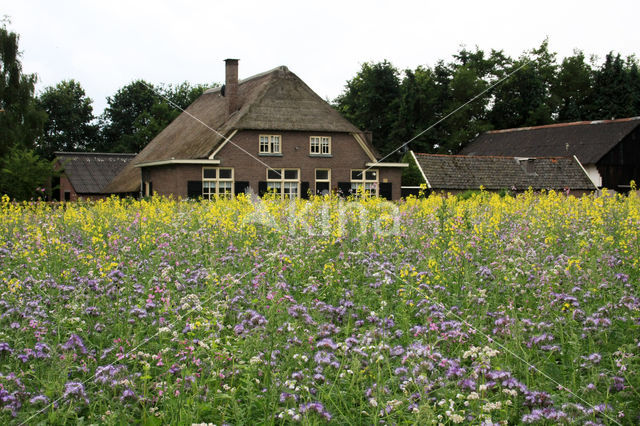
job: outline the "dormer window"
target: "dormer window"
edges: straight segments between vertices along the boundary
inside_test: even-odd
[[[331,137],[325,136],[310,136],[310,155],[331,155]]]
[[[259,135],[259,154],[281,154],[281,135]]]

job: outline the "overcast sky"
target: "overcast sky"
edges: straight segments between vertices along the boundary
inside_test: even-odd
[[[20,35],[23,70],[39,76],[38,90],[66,79],[77,79],[93,100],[95,113],[100,113],[106,105],[106,98],[134,79],[142,78],[153,83],[207,83],[224,81],[224,58],[239,58],[241,79],[285,64],[323,98],[333,99],[343,91],[346,81],[356,75],[363,62],[387,60],[400,69],[433,64],[440,59],[448,60],[462,46],[501,49],[513,57],[536,47],[548,36],[551,50],[563,57],[570,55],[576,47],[603,58],[610,49],[627,56],[640,53],[639,1],[468,1],[323,1],[160,1],[59,1],[2,0],[0,15],[8,15],[11,21],[8,28]]]

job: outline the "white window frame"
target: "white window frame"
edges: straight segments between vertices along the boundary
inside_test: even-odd
[[[360,196],[361,194],[374,196],[378,196],[379,190],[379,169],[352,169],[350,174],[350,178],[352,194],[356,196]],[[353,172],[361,172],[361,179],[353,179]],[[371,172],[375,172],[375,179],[368,179],[366,175]],[[361,193],[360,188],[364,188],[364,193]]]
[[[316,168],[314,171],[315,191],[316,194],[318,194],[318,190],[317,185],[318,182],[327,183],[329,184],[329,191],[331,191],[331,169],[329,168]],[[317,176],[317,172],[319,171],[327,171],[327,179],[318,179]]]
[[[331,155],[331,136],[310,136],[310,155]]]
[[[267,191],[279,194],[282,199],[288,198],[292,199],[300,197],[300,188],[301,184],[300,179],[300,168],[275,168],[273,169],[267,169],[266,171]],[[296,171],[296,179],[289,179],[285,178],[285,171]],[[277,178],[269,178],[269,171],[275,171],[281,175]],[[295,193],[290,191],[295,187]]]
[[[281,135],[271,134],[259,134],[259,154],[282,154],[282,139]]]
[[[202,198],[207,199],[225,198],[229,199],[234,196],[234,168],[224,167],[202,167]],[[216,170],[216,178],[205,178],[205,170]],[[220,170],[231,170],[231,178],[220,178]],[[224,184],[225,189],[230,189],[227,191],[221,191],[221,184]]]

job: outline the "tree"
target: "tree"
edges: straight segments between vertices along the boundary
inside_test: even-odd
[[[585,62],[585,57],[582,51],[576,50],[574,55],[563,59],[556,79],[552,87],[552,92],[559,102],[557,121],[563,122],[583,120],[587,118],[589,114],[589,105],[592,95],[592,79],[593,71],[588,63]]]
[[[27,200],[47,197],[46,189],[49,184],[52,174],[52,164],[36,155],[33,151],[18,147],[13,147],[0,161],[0,194],[6,194],[11,198],[17,200]]]
[[[38,106],[48,113],[48,119],[44,126],[44,135],[37,140],[37,152],[46,159],[53,159],[54,151],[73,151],[86,150],[86,148],[95,144],[98,132],[98,127],[94,122],[95,118],[93,114],[92,100],[86,96],[85,92],[79,83],[73,80],[59,82],[55,87],[49,87],[45,89],[38,99]]]
[[[102,130],[102,137],[100,143],[93,149],[108,152],[140,152],[149,142],[198,97],[207,89],[206,85],[197,85],[193,86],[186,82],[176,85],[160,85],[156,87],[142,80],[137,80],[123,87],[112,97],[107,98],[108,106],[101,118]]]
[[[139,118],[150,111],[157,101],[155,91],[152,85],[142,80],[137,80],[118,90],[114,96],[107,98],[107,106],[101,119],[102,140],[97,150],[109,152],[138,152],[149,142],[148,135],[139,133],[143,118]]]
[[[34,98],[34,89],[37,78],[35,74],[23,74],[18,47],[19,36],[12,32],[8,32],[5,21],[0,29],[0,157],[4,156],[13,147],[32,148],[37,137],[41,135],[43,126],[46,119],[46,113],[37,108]]]
[[[553,121],[557,102],[551,91],[552,84],[556,78],[557,68],[555,61],[555,53],[549,52],[548,47],[548,40],[545,40],[538,49],[534,49],[509,64],[499,76],[500,78],[513,74],[491,91],[494,96],[493,105],[488,117],[493,127],[499,129],[547,124]]]
[[[355,77],[347,83],[345,92],[335,99],[334,105],[343,115],[355,125],[364,130],[369,130],[373,132],[373,139],[374,145],[383,155],[392,151],[395,147],[391,136],[398,109],[398,99],[400,92],[400,84],[397,70],[387,60],[377,63],[364,63],[361,69]]]
[[[606,57],[603,65],[595,72],[594,81],[592,107],[590,115],[590,119],[603,119],[629,117],[639,113],[633,106],[638,101],[633,99],[634,89],[634,83],[632,82],[633,66],[635,59],[631,56],[626,64],[619,54],[615,55],[611,51]],[[637,65],[635,73],[637,74]]]

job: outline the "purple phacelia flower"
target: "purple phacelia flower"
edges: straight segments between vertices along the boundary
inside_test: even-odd
[[[123,391],[121,398],[120,396],[120,401],[124,403],[125,402],[129,400],[132,401],[138,400],[136,395],[131,389],[127,388]]]
[[[338,345],[333,342],[331,338],[325,338],[321,340],[316,344],[316,348],[321,348],[335,350],[338,348]]]
[[[0,342],[0,355],[6,352],[7,353],[11,354],[13,351],[8,343],[4,342]]]
[[[84,344],[82,339],[76,334],[72,334],[66,343],[62,345],[62,348],[66,350],[72,350],[76,348],[79,349],[82,354],[86,354],[87,350]]]
[[[35,405],[40,404],[45,405],[49,403],[49,398],[46,396],[41,394],[31,398],[29,401],[30,403]]]
[[[64,398],[74,397],[74,399],[80,400],[84,400],[88,405],[89,401],[87,397],[84,386],[81,382],[72,382],[74,381],[65,383],[65,389],[63,395]]]

